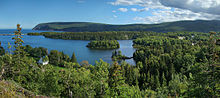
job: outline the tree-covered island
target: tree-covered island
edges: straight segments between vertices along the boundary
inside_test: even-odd
[[[98,41],[92,41],[89,43],[88,43],[87,47],[93,49],[116,49],[120,48],[120,45],[118,41],[116,40],[100,40]]]

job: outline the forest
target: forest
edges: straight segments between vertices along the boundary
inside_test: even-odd
[[[133,57],[128,57],[124,55],[122,55],[122,52],[120,50],[116,51],[116,50],[112,52],[112,56],[111,57],[113,61],[119,61],[127,59],[131,59]]]
[[[85,22],[59,22],[41,23],[39,24],[34,27],[33,30],[49,30],[56,31],[75,32],[94,32],[113,31],[144,31],[163,32],[172,32],[185,31],[189,32],[193,31],[200,32],[208,32],[213,30],[216,31],[220,31],[220,21],[218,20],[186,20],[182,21],[168,22],[153,24],[123,24],[119,25],[115,24],[105,24],[101,23]]]
[[[28,35],[32,35],[34,36],[38,35],[42,35],[46,37],[47,38],[59,39],[70,40],[124,40],[133,39],[139,36],[141,36],[140,34],[142,33],[138,32],[134,32],[128,31],[123,32],[123,31],[116,32],[116,31],[109,32],[105,31],[107,32],[64,32],[60,33],[56,32],[50,32],[34,33],[28,33]]]
[[[102,41],[98,40],[100,41],[92,41],[89,43],[88,43],[87,47],[93,49],[116,49],[120,48],[120,45],[118,41],[116,40],[100,40]]]
[[[130,97],[134,98],[159,97],[165,98],[170,97],[176,98],[177,97],[216,98],[220,97],[220,60],[219,58],[220,54],[219,33],[213,32],[208,33],[190,32],[172,32],[162,33],[126,32],[128,33],[107,32],[102,35],[107,35],[109,36],[102,36],[97,33],[85,36],[84,37],[75,35],[75,33],[71,33],[72,36],[68,37],[68,33],[60,34],[57,33],[43,36],[53,36],[53,38],[71,39],[74,38],[85,40],[98,39],[102,40],[105,39],[117,39],[124,35],[129,35],[124,38],[133,39],[134,45],[137,49],[133,55],[136,65],[130,65],[123,61],[120,65],[116,60],[113,64],[109,64],[100,59],[95,65],[84,63],[79,64],[77,61],[74,52],[71,58],[63,53],[55,50],[48,52],[46,48],[41,47],[33,48],[28,45],[24,47],[22,38],[20,25],[18,25],[13,39],[15,44],[13,51],[11,46],[8,47],[9,52],[6,52],[4,48],[0,46],[0,87],[0,97],[37,97],[35,96],[50,97],[89,98],[108,98],[112,97],[117,98],[125,98]],[[49,61],[49,64],[43,65],[37,61],[41,58],[46,58],[42,61]],[[121,53],[115,52],[114,55],[120,55]]]

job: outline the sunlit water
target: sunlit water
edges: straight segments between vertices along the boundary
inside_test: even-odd
[[[100,59],[104,60],[105,62],[112,63],[111,57],[112,53],[115,50],[95,50],[87,48],[86,46],[89,42],[90,41],[76,40],[70,40],[54,39],[46,38],[43,36],[33,36],[23,35],[23,39],[25,43],[22,45],[30,45],[33,47],[44,47],[48,49],[49,51],[51,50],[55,50],[62,51],[66,54],[67,54],[71,57],[74,51],[78,62],[87,61],[91,64],[95,64],[95,61],[97,61]],[[135,50],[132,46],[132,40],[118,40],[118,41],[120,44],[120,48],[116,50],[121,50],[123,55],[125,55],[129,57],[132,57]],[[7,51],[8,43],[9,41],[13,46],[13,43],[12,36],[8,35],[10,36],[0,36],[0,40],[2,44],[2,45]],[[8,29],[0,29],[0,34],[13,34],[13,30],[14,31],[16,30]],[[22,33],[27,34],[25,33],[34,32],[41,32],[43,31],[24,30],[23,29]],[[133,59],[128,59],[130,60],[126,60],[127,63],[132,64],[134,65],[135,63]]]

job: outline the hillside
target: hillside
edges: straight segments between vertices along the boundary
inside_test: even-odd
[[[58,31],[77,32],[85,32],[112,31],[145,31],[164,32],[185,31],[205,32],[214,31],[220,31],[220,20],[198,20],[194,21],[183,21],[169,22],[157,24],[136,24],[118,25],[104,24],[100,23],[82,22],[61,22],[43,23],[39,24],[32,29],[34,30],[49,30]]]

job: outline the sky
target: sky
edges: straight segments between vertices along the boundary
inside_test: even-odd
[[[16,28],[16,24],[21,24],[23,28],[30,29],[40,23],[55,22],[93,22],[111,24],[131,24],[135,23],[152,24],[157,23],[177,21],[186,20],[220,20],[220,0],[0,0],[0,29],[9,29]]]

